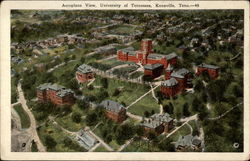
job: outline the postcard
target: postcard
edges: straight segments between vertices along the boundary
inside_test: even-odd
[[[249,60],[249,2],[245,1],[61,1],[3,1],[1,5],[1,154],[3,160],[166,160],[250,160],[249,149]]]

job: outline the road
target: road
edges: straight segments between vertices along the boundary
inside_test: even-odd
[[[23,108],[28,115],[30,119],[30,123],[31,122],[30,126],[27,130],[30,135],[30,138],[35,141],[35,142],[37,145],[38,151],[41,152],[46,152],[46,149],[43,144],[42,144],[40,139],[37,133],[36,129],[37,125],[36,126],[36,121],[32,113],[28,107],[26,103],[26,98],[25,100],[24,94],[21,87],[21,83],[19,81],[18,85],[17,90],[18,88],[18,93],[19,97],[18,101],[20,102]],[[26,146],[32,147],[27,144]],[[31,144],[30,142],[29,144]]]
[[[108,151],[114,151],[114,149],[113,149],[107,144],[99,137],[92,132],[89,127],[84,128],[90,133],[88,134],[90,134],[98,140]]]

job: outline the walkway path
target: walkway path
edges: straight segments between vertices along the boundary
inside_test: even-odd
[[[113,70],[126,67],[130,65],[128,64],[122,64],[117,66],[116,66],[106,71],[107,72],[113,72]]]
[[[91,152],[95,151],[95,149],[99,147],[101,144],[102,143],[98,143],[90,149],[89,152]]]
[[[243,102],[239,103],[231,108],[231,109],[228,110],[224,113],[219,116],[212,118],[208,118],[208,120],[217,120],[221,118],[231,111],[235,108],[238,107],[238,106],[243,104]]]
[[[90,86],[95,80],[95,78],[91,80],[87,85],[88,86]]]
[[[132,139],[125,141],[127,142],[118,148],[120,149],[116,150],[119,152],[126,148],[127,146],[133,142],[134,138],[130,138]]]
[[[136,115],[129,112],[126,112],[126,115],[131,118],[139,121],[142,121],[142,116]]]
[[[41,142],[36,130],[36,121],[32,113],[28,107],[26,103],[26,98],[25,100],[24,94],[21,87],[21,83],[19,81],[18,86],[19,102],[20,102],[23,108],[28,115],[30,119],[30,121],[31,123],[29,128],[28,129],[30,136],[30,138],[34,138],[32,139],[36,142],[37,146],[39,152],[45,152],[46,150],[46,149]],[[31,144],[30,142],[29,144]],[[28,146],[27,144],[26,146]]]
[[[154,88],[152,88],[147,92],[140,97],[136,100],[133,102],[128,106],[125,108],[127,109],[139,101],[151,92],[153,92],[151,91],[155,89],[160,85],[155,86]]]
[[[115,151],[107,144],[99,137],[92,132],[89,127],[84,128],[94,137],[105,147],[108,151]]]

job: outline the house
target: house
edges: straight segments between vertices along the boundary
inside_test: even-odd
[[[187,151],[191,150],[200,151],[201,149],[201,141],[198,136],[193,136],[190,134],[185,136],[180,136],[178,140],[175,144],[175,147],[176,151]]]
[[[94,76],[93,69],[89,66],[85,64],[82,64],[82,65],[78,67],[76,73],[75,73],[77,81],[80,83],[88,82],[90,80],[94,78]]]
[[[170,79],[163,81],[161,84],[160,90],[161,92],[164,96],[170,98],[168,97],[173,97],[179,93],[179,89],[178,82],[175,78],[170,78]]]
[[[149,76],[154,79],[155,78],[160,76],[162,72],[163,68],[163,65],[158,63],[154,64],[148,64],[144,65],[144,76]]]
[[[47,101],[51,102],[56,105],[71,105],[75,102],[74,93],[71,89],[67,89],[63,86],[55,84],[47,83],[44,84],[41,84],[41,85],[37,87],[37,97],[39,101],[43,102],[47,102]]]
[[[102,46],[95,49],[94,51],[98,54],[111,55],[116,54],[116,50],[117,51],[115,47],[111,45],[105,45],[107,46]]]
[[[146,137],[148,133],[153,132],[159,135],[160,134],[164,132],[164,127],[163,123],[157,120],[154,120],[150,118],[146,120],[142,120],[144,121],[140,124],[141,128],[142,126],[144,130],[144,134]]]
[[[126,108],[122,105],[114,101],[110,100],[105,100],[100,103],[100,106],[104,108],[106,112],[105,113],[108,118],[116,122],[121,123],[126,119]]]
[[[85,131],[84,130],[80,130],[78,135],[76,135],[76,139],[78,143],[86,149],[89,150],[97,143],[97,140],[90,135]]]
[[[203,73],[206,72],[210,78],[211,79],[216,79],[219,75],[219,67],[217,66],[207,64],[203,63],[197,66],[197,70],[196,75],[198,75],[198,76]]]
[[[155,53],[152,53],[152,40],[150,39],[143,39],[141,42],[140,50],[136,50],[136,51],[131,47],[123,49],[117,51],[117,59],[121,61],[129,61],[137,63],[141,63],[142,65],[149,64],[154,64],[158,63],[163,65],[163,66],[165,69],[168,65],[169,64],[175,65],[177,60],[177,56],[176,53],[172,53],[168,55],[164,55]]]
[[[153,115],[149,118],[153,118],[151,119],[154,120],[162,122],[164,127],[164,132],[168,133],[173,127],[174,127],[173,122],[174,119],[170,117],[171,116],[167,113],[161,114],[158,113]]]

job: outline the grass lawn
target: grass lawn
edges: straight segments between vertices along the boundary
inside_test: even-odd
[[[14,108],[15,110],[18,114],[20,118],[21,122],[21,127],[24,128],[29,128],[30,126],[30,119],[27,113],[26,113],[21,105],[22,104],[17,104],[19,105],[15,105]]]
[[[117,145],[119,144],[114,140],[113,140],[107,144],[115,150],[117,150],[120,146],[121,145]]]
[[[103,145],[100,145],[100,146],[96,148],[94,152],[108,152]]]
[[[79,146],[76,148],[69,147],[63,143],[64,139],[69,136],[66,134],[57,126],[51,122],[48,122],[48,123],[41,127],[37,130],[40,138],[43,144],[46,146],[45,141],[45,137],[49,135],[50,136],[55,140],[57,144],[56,145],[53,149],[46,149],[49,151],[54,152],[75,152],[82,151],[82,152],[86,151],[83,147],[79,147]],[[79,144],[76,141],[72,140],[74,144]]]
[[[129,78],[133,79],[138,78],[143,75],[143,72],[137,71],[136,72],[130,75]]]
[[[86,114],[86,112],[83,112],[76,104],[71,107],[72,108],[72,112],[69,114],[65,116],[61,117],[57,117],[56,120],[59,125],[66,129],[70,131],[78,131],[86,126],[85,121],[84,123],[84,118]],[[79,113],[82,117],[82,121],[80,123],[76,123],[72,121],[71,114],[73,113]]]
[[[151,93],[148,94],[148,95],[143,98],[138,102],[129,108],[128,111],[134,114],[143,116],[145,111],[151,112],[153,109],[155,113],[159,113],[160,106],[159,106],[154,98],[153,98]]]
[[[123,152],[157,152],[161,151],[155,146],[157,145],[154,145],[151,143],[148,144],[148,142],[144,140],[137,140],[139,141],[134,141],[124,149],[123,148]]]
[[[185,125],[183,126],[177,131],[169,137],[171,139],[175,142],[178,140],[179,136],[184,136],[190,134],[191,130],[190,132],[190,129],[188,125]]]
[[[128,35],[135,31],[135,28],[133,26],[123,25],[119,25],[118,27],[110,31],[111,33],[116,34]]]

